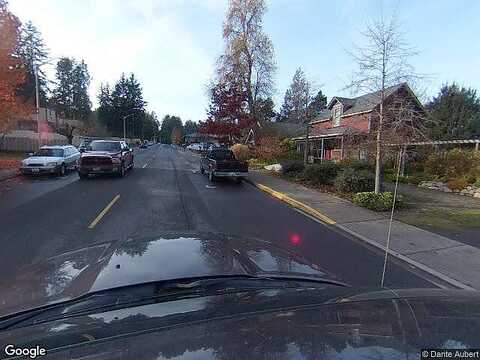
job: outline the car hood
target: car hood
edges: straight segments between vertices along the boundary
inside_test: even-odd
[[[205,233],[203,234],[167,234],[158,237],[145,239],[132,239],[95,245],[55,256],[43,262],[18,271],[18,275],[0,284],[0,316],[6,315],[48,304],[74,298],[95,291],[148,282],[217,275],[270,274],[300,275],[332,280],[336,278],[322,269],[316,264],[261,240],[241,238],[220,234]]]
[[[61,157],[53,157],[37,156],[33,156],[23,160],[23,162],[25,165],[34,164],[44,164],[44,165],[51,162],[56,162],[61,161],[64,159]]]
[[[110,156],[118,154],[119,152],[98,151],[97,151],[89,151],[82,153],[81,157],[93,157],[97,156],[99,157]]]
[[[421,349],[452,349],[478,348],[480,327],[479,296],[477,292],[432,289],[422,290],[371,290],[340,287],[300,288],[270,289],[178,299],[107,311],[100,309],[68,318],[48,321],[24,327],[12,328],[0,333],[0,345],[13,344],[20,348],[30,348],[40,344],[47,349],[47,359],[178,359],[350,359],[418,359]]]

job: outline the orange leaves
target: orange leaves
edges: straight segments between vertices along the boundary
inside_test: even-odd
[[[8,131],[14,117],[28,113],[30,109],[17,94],[18,88],[25,82],[26,76],[26,70],[23,61],[16,53],[20,39],[20,21],[11,13],[10,13],[4,0],[0,0],[0,134]]]

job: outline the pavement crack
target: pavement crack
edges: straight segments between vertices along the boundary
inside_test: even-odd
[[[178,174],[178,171],[174,162],[171,157],[169,157],[169,161],[171,162],[173,170],[174,170],[175,182],[178,189],[180,202],[181,203],[181,207],[184,214],[187,227],[188,230],[192,230],[193,228],[189,213],[188,213],[183,194]]]
[[[431,252],[434,251],[441,251],[454,248],[462,247],[467,246],[464,244],[460,244],[462,245],[452,245],[444,247],[437,248],[425,250],[421,250],[412,252],[405,252],[402,254],[407,255],[413,255]]]

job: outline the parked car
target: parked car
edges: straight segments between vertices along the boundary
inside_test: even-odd
[[[82,140],[78,147],[79,152],[85,152],[88,148],[88,147],[90,144],[92,140]]]
[[[238,161],[231,150],[227,149],[216,148],[212,150],[208,150],[200,160],[200,170],[202,174],[208,174],[209,180],[213,182],[216,177],[224,177],[233,178],[238,181],[247,176],[248,174],[248,163],[245,161]]]
[[[67,171],[76,169],[77,163],[81,153],[72,145],[57,145],[55,146],[43,146],[36,152],[32,154],[27,158],[22,161],[20,169],[21,173],[26,175],[49,174],[65,175]]]
[[[197,143],[193,143],[193,144],[188,145],[186,148],[190,150],[197,151],[203,150],[202,149],[202,144]]]
[[[134,167],[134,159],[133,152],[124,141],[102,140],[96,140],[91,142],[86,152],[81,155],[78,166],[78,172],[80,179],[86,179],[91,174],[116,174],[121,177],[124,177],[126,171]]]
[[[147,141],[143,141],[140,146],[140,148],[144,149],[148,148],[148,143]]]

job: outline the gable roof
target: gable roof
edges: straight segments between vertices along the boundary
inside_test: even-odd
[[[380,104],[381,97],[380,96],[380,91],[369,93],[355,98],[333,97],[325,110],[321,110],[323,111],[310,122],[317,122],[321,121],[328,120],[330,116],[330,110],[333,105],[336,101],[340,102],[344,107],[343,111],[342,116],[344,116],[356,113],[371,111],[378,105]],[[398,91],[402,87],[406,86],[408,91],[413,94],[409,87],[407,83],[402,83],[386,88],[385,89],[385,98],[389,97],[389,96]]]

